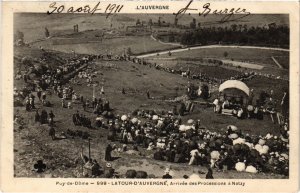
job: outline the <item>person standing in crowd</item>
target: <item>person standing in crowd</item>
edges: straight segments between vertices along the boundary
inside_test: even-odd
[[[172,179],[172,176],[168,173],[170,173],[170,169],[168,168],[166,168],[165,173],[162,178],[163,179]]]
[[[243,117],[243,112],[244,114],[243,108],[239,108],[237,112],[237,117],[238,119],[242,119]]]
[[[275,115],[276,109],[275,111],[276,104],[272,97],[270,97],[266,104],[266,110],[270,115],[272,121],[275,125],[274,117],[274,113]]]
[[[84,98],[81,94],[80,96],[80,102],[83,103],[84,103]]]
[[[107,178],[113,178],[114,176],[115,170],[113,169],[111,164],[109,162],[108,164],[107,162],[106,167],[104,171],[104,177]]]
[[[51,126],[49,132],[49,136],[51,136],[52,140],[55,140],[56,139],[55,135],[55,131],[54,127]]]
[[[213,174],[213,172],[211,168],[209,166],[208,171],[206,175],[206,179],[214,179]]]
[[[84,112],[85,110],[86,112],[86,104],[83,100],[82,104]]]
[[[251,89],[249,94],[248,101],[248,105],[252,105],[254,97],[255,97],[254,94],[254,89]]]
[[[90,107],[90,103],[88,99],[86,99],[85,106],[85,108],[89,108]]]
[[[40,115],[38,111],[39,110],[36,110],[35,117],[35,123],[40,122]]]
[[[150,95],[150,91],[148,89],[146,93],[147,94],[147,98],[150,99],[151,98]]]
[[[274,92],[275,91],[271,90],[270,89],[269,98],[272,98],[273,100],[274,93]]]
[[[42,94],[42,101],[45,102],[46,98],[46,93],[44,91]]]
[[[43,124],[47,123],[48,115],[47,111],[43,109],[41,112],[41,116],[40,119],[41,117],[40,121],[41,119],[41,124]]]
[[[65,108],[66,104],[65,106],[65,99],[63,97],[61,100],[61,104],[62,108]]]
[[[289,94],[288,90],[285,90],[285,91],[281,100],[281,101],[280,105],[281,103],[282,114],[284,117],[284,118],[288,117],[289,113]]]
[[[173,114],[174,115],[178,115],[177,106],[175,105],[174,104],[172,112]]]
[[[105,151],[105,161],[112,161],[111,153],[113,149],[111,145],[109,144],[108,144]]]
[[[31,105],[31,108],[34,109],[35,109],[35,97],[32,93],[30,99],[31,103],[30,101]]]
[[[186,108],[184,103],[181,103],[180,106],[179,110],[179,114],[180,116],[184,116],[184,113]]]
[[[219,99],[216,98],[213,102],[214,106],[214,112],[217,113],[218,113],[218,108],[217,108],[219,104]]]
[[[97,161],[97,160],[94,159],[93,162],[93,164],[91,168],[92,173],[92,177],[96,177],[100,175],[101,173],[100,168],[101,168]]]
[[[42,92],[40,88],[38,88],[37,92],[37,96],[39,99],[40,102],[41,100],[41,98]]]
[[[52,110],[51,110],[49,114],[49,125],[53,126],[54,122],[54,118],[55,116]]]

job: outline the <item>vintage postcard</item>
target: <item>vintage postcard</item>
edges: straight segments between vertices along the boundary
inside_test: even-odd
[[[193,1],[81,1],[76,2],[48,1],[10,1],[2,2],[1,45],[1,60],[0,171],[0,191],[7,192],[164,192],[293,192],[298,191],[299,170],[299,1],[287,2]]]

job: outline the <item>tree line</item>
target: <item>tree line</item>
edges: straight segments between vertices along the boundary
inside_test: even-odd
[[[250,45],[265,46],[280,47],[289,48],[289,26],[277,26],[274,24],[267,27],[252,27],[248,28],[247,25],[237,25],[235,24],[230,27],[217,27],[203,28],[199,28],[192,30],[187,30],[182,33],[170,33],[167,41],[174,42],[179,42],[184,45],[194,45],[198,44],[202,45],[217,44],[227,44]]]

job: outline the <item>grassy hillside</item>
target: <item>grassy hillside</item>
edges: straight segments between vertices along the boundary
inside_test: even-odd
[[[289,52],[272,50],[249,49],[247,48],[229,48],[212,48],[192,50],[187,51],[183,52],[172,53],[172,56],[163,55],[156,57],[157,59],[161,58],[166,59],[171,58],[175,58],[179,60],[188,60],[192,59],[196,60],[201,58],[205,58],[228,59],[232,59],[236,61],[247,62],[258,64],[268,67],[278,67],[272,59],[272,56],[276,58],[281,65],[288,69],[289,65]],[[224,53],[227,52],[227,56],[225,58]]]
[[[178,104],[169,102],[163,99],[173,98],[185,93],[187,83],[189,80],[180,76],[161,71],[156,70],[147,66],[125,62],[114,62],[96,61],[96,70],[99,74],[94,79],[104,86],[105,95],[102,96],[110,101],[111,106],[116,114],[130,113],[137,108],[144,109],[154,109],[158,111],[167,110],[171,110],[173,106]],[[81,167],[79,156],[82,147],[84,154],[87,154],[87,141],[78,138],[58,140],[52,141],[48,135],[48,128],[45,124],[41,126],[34,123],[34,112],[25,112],[24,107],[15,107],[15,111],[19,110],[19,115],[24,118],[26,129],[19,129],[15,127],[14,137],[15,143],[14,149],[16,177],[80,177]],[[66,133],[67,129],[86,131],[91,135],[91,150],[93,159],[97,159],[101,165],[105,165],[104,156],[104,150],[107,143],[107,130],[103,129],[90,129],[80,126],[75,127],[72,123],[72,115],[77,109],[91,119],[94,124],[95,116],[90,108],[86,113],[80,104],[74,104],[73,109],[66,109],[61,107],[61,99],[54,94],[46,98],[52,103],[54,108],[42,107],[38,100],[36,106],[39,109],[53,110],[55,117],[56,130],[57,134],[64,132]],[[160,178],[167,163],[174,172],[174,178],[182,178],[183,175],[190,175],[193,171],[199,171],[206,172],[206,168],[198,166],[191,166],[152,160],[153,152],[140,148],[141,155],[130,155],[126,153],[114,153],[114,156],[120,157],[112,162],[113,166],[119,174],[124,174],[127,169],[135,169],[140,170],[142,165],[143,170]],[[279,126],[272,123],[269,117],[265,117],[263,121],[248,120],[239,120],[235,118],[221,115],[216,115],[211,108],[202,107],[197,105],[193,113],[183,118],[184,122],[191,118],[201,120],[201,125],[213,131],[222,131],[227,125],[231,124],[235,125],[243,131],[252,134],[264,134],[271,132],[275,134],[279,134]],[[216,178],[237,179],[248,178],[284,178],[284,176],[259,173],[260,174],[252,174],[234,171],[222,172],[215,171],[214,176]],[[86,98],[92,98],[92,88],[87,86],[85,80],[81,79],[79,84],[68,83],[74,88],[77,93],[81,94]],[[37,159],[43,159],[49,169],[43,174],[38,174],[32,171],[32,166]],[[248,85],[256,90],[271,88],[272,84],[267,80],[258,80]],[[145,91],[149,89],[152,99],[147,99]],[[98,98],[101,86],[96,86],[96,92]],[[26,50],[26,54],[30,56],[30,50]],[[123,87],[126,94],[120,93]],[[37,54],[37,51],[33,50],[32,54]],[[191,82],[197,85],[197,80]],[[267,85],[260,83],[268,81]],[[114,142],[119,146],[122,145],[117,142]],[[107,66],[113,66],[113,68],[107,68]]]

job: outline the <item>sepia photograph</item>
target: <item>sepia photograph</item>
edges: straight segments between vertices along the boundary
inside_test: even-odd
[[[122,13],[113,15],[69,13],[54,14],[21,12],[13,14],[13,153],[14,159],[13,170],[15,178],[107,178],[152,179],[289,179],[290,93],[289,87],[290,83],[290,22],[289,14],[250,14],[244,17],[237,14],[226,20],[226,15],[216,15],[210,14],[204,17],[194,14],[177,15],[171,14],[128,14]]]

